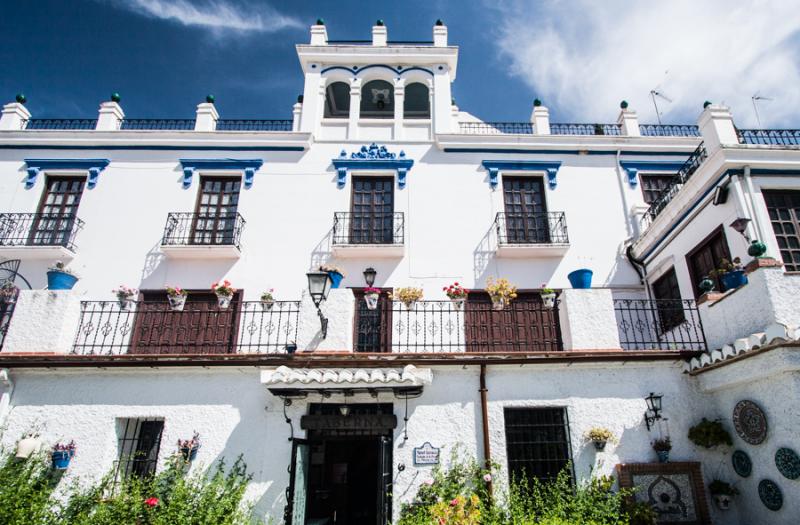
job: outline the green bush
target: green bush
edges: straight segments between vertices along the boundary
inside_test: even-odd
[[[711,448],[723,444],[728,446],[732,445],[732,439],[730,435],[719,420],[712,421],[702,418],[701,422],[689,429],[688,438],[697,445],[706,448]]]
[[[57,484],[59,478],[58,474],[51,472],[43,454],[39,454],[23,460],[19,460],[11,455],[5,454],[0,458],[0,523],[7,525],[35,525],[47,523],[50,518],[51,495]]]

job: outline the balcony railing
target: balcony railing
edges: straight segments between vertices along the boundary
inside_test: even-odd
[[[621,344],[624,350],[677,350],[706,351],[706,342],[701,320],[694,300],[657,300],[635,299],[615,299],[614,304]]]
[[[195,119],[124,119],[121,123],[120,130],[194,130],[195,126]]]
[[[620,124],[603,124],[599,123],[591,124],[559,123],[550,123],[550,133],[553,135],[607,135],[618,136],[622,134]]]
[[[642,218],[642,230],[648,228],[652,222],[664,209],[668,204],[677,194],[681,188],[692,176],[702,164],[708,156],[704,143],[701,143],[695,151],[690,156],[671,181],[668,186],[663,189],[649,207]]]
[[[293,344],[297,339],[300,303],[296,301],[277,301],[267,308],[259,302],[233,302],[228,309],[220,309],[214,302],[187,302],[184,311],[172,311],[166,302],[131,302],[125,309],[116,301],[82,301],[79,326],[71,353],[81,355],[117,355],[216,354],[251,353],[256,354],[285,353],[287,344]]]
[[[82,220],[72,215],[33,213],[1,213],[0,218],[0,246],[61,246],[74,252],[76,248],[75,241],[78,232],[82,229],[84,224]]]
[[[14,311],[18,294],[18,290],[10,281],[0,280],[0,350],[2,350],[4,341],[8,331]],[[8,286],[8,282],[12,284],[12,286],[3,290],[3,285]]]
[[[509,244],[513,245],[522,244],[569,244],[567,226],[564,212],[548,212],[524,214],[514,214],[499,212],[496,216],[495,224],[499,244],[504,245]]]
[[[737,135],[741,144],[778,145],[796,146],[800,144],[800,130],[796,129],[737,129]]]
[[[460,132],[466,134],[490,135],[491,134],[533,134],[533,129],[532,124],[528,122],[460,122]]]
[[[292,131],[293,125],[293,120],[270,120],[246,119],[230,120],[222,119],[217,121],[216,128],[217,131]]]
[[[658,124],[640,124],[639,127],[641,136],[660,137],[700,137],[699,127],[695,125]]]
[[[23,129],[30,130],[95,130],[97,123],[97,119],[30,119],[23,122]]]
[[[245,221],[239,213],[223,214],[219,215],[194,213],[173,212],[168,215],[162,239],[162,246],[193,246],[216,245],[230,245],[240,248],[241,237]]]
[[[332,236],[332,244],[337,245],[404,245],[404,216],[403,212],[373,213],[335,212]]]

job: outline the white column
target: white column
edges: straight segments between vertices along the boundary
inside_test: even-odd
[[[561,325],[564,350],[619,350],[621,347],[611,290],[602,288],[590,289],[564,289],[560,294],[559,314]]]
[[[433,37],[434,47],[446,47],[448,44],[448,31],[447,26],[443,24],[441,20],[437,20],[436,24],[433,28]]]
[[[459,124],[460,111],[459,107],[455,104],[451,104],[451,111],[452,133],[456,133],[460,132],[460,122]]]
[[[208,97],[206,102],[197,105],[196,114],[195,131],[215,131],[219,115],[213,102],[213,98]]]
[[[318,23],[310,27],[310,45],[318,45],[320,46],[327,45],[328,41],[328,37],[326,27],[321,19],[316,22]]]
[[[331,289],[327,300],[320,305],[322,313],[328,320],[327,335],[323,340],[321,330],[321,324],[315,305],[305,289],[301,298],[299,328],[297,339],[298,351],[352,351],[354,346],[353,341],[353,327],[355,312],[355,300],[352,290],[345,288]]]
[[[0,116],[0,130],[19,130],[24,129],[26,121],[30,119],[31,114],[23,104],[18,102],[13,102],[3,106],[2,112],[2,116]]]
[[[121,107],[117,102],[111,101],[101,103],[99,110],[97,125],[95,129],[101,131],[114,131],[119,130],[121,122],[124,118],[124,113]]]
[[[405,84],[405,80],[399,78],[395,80],[394,87],[394,129],[393,140],[401,140],[403,137],[403,128],[404,118],[403,114],[404,108],[404,99],[405,93],[404,88]]]
[[[306,70],[300,124],[300,130],[309,133],[318,133],[324,109],[325,93],[325,81],[319,72],[320,68],[318,67],[313,70]]]
[[[616,122],[621,126],[622,135],[636,137],[641,136],[638,119],[636,111],[627,109],[627,103],[623,102],[620,113]]]
[[[543,106],[537,99],[534,103],[534,107],[531,116],[531,121],[533,128],[533,133],[539,135],[549,135],[550,133],[549,111],[547,107]]]
[[[301,121],[302,107],[303,107],[302,103],[298,101],[298,102],[293,105],[293,113],[292,111],[293,116],[292,131],[300,131]]]
[[[387,28],[383,25],[376,25],[372,27],[372,46],[383,47],[387,46],[388,38],[388,33]]]
[[[434,66],[433,91],[433,104],[431,109],[433,122],[434,133],[439,134],[450,133],[453,126],[451,122],[452,112],[451,78],[449,69],[446,64]]]
[[[358,123],[360,115],[361,89],[362,82],[361,79],[356,78],[351,80],[350,99],[350,108],[348,126],[348,139],[358,139]]]
[[[735,128],[732,115],[728,107],[720,105],[708,104],[704,109],[698,120],[698,125],[707,151],[709,156],[723,145],[738,144],[738,139]]]

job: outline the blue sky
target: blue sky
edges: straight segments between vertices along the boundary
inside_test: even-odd
[[[293,45],[308,42],[308,26],[318,17],[325,18],[331,39],[366,39],[376,18],[385,19],[391,40],[430,40],[432,22],[441,17],[448,24],[451,44],[460,46],[459,73],[453,89],[459,107],[486,120],[527,121],[533,99],[540,96],[551,109],[551,120],[561,122],[614,121],[623,97],[640,113],[643,123],[657,120],[648,93],[656,87],[673,101],[660,103],[664,122],[694,122],[705,99],[730,104],[739,126],[757,126],[751,98],[757,93],[766,98],[757,106],[763,127],[798,126],[800,109],[800,9],[789,1],[743,0],[732,4],[723,0],[654,2],[571,0],[530,1],[516,0],[407,0],[403,2],[242,0],[38,0],[34,2],[5,2],[0,27],[0,58],[4,68],[0,80],[0,97],[7,102],[20,90],[29,97],[28,108],[38,117],[94,117],[99,103],[118,90],[127,117],[190,118],[206,94],[214,93],[222,118],[291,118],[291,105],[302,90],[302,78]]]

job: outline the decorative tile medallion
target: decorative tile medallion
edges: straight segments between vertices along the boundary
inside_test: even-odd
[[[794,450],[787,448],[779,448],[775,455],[775,463],[780,473],[785,477],[792,480],[800,478],[800,458]]]
[[[748,400],[743,400],[736,404],[733,413],[733,421],[736,432],[743,440],[750,444],[755,445],[762,443],[765,440],[767,432],[767,422],[766,417],[760,407],[753,402]]]
[[[778,485],[774,482],[768,479],[764,479],[759,482],[758,491],[759,496],[764,506],[771,510],[776,511],[782,508],[783,500],[783,495]]]
[[[656,523],[667,525],[704,525],[710,523],[700,467],[700,463],[678,462],[671,463],[639,464],[618,464],[620,488],[636,489],[632,497],[635,501],[650,504],[658,515]]]
[[[732,455],[732,463],[734,471],[741,477],[749,477],[752,472],[752,462],[747,453],[741,450],[736,450]]]

